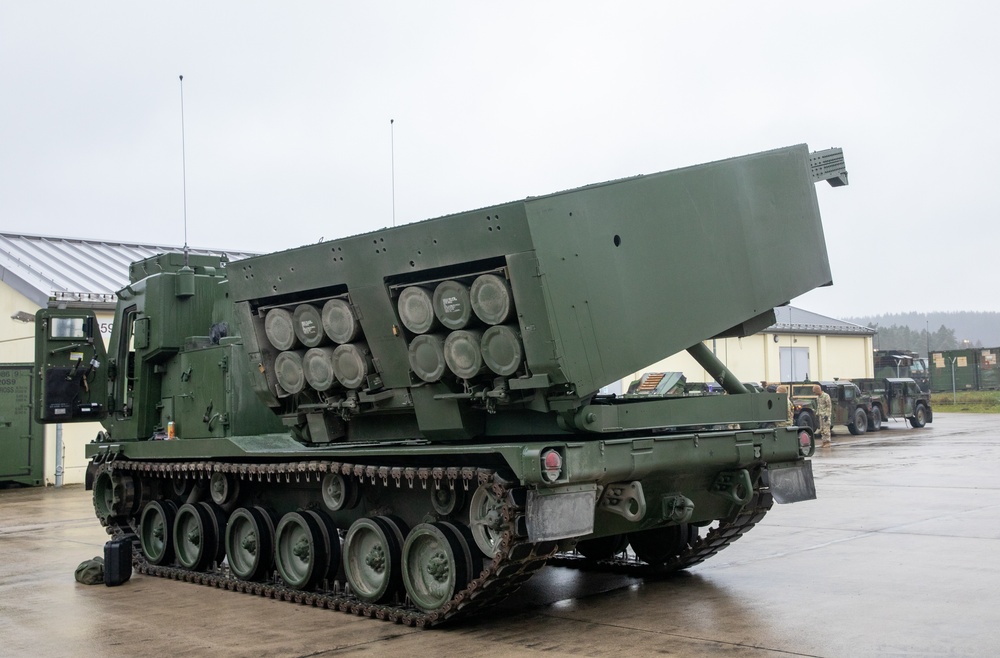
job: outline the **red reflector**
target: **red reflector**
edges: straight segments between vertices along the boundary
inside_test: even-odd
[[[544,469],[552,471],[557,471],[561,470],[562,460],[558,452],[551,450],[544,454],[543,458],[544,460]]]
[[[806,447],[810,446],[811,440],[809,433],[805,431],[801,431],[799,435],[800,445],[802,447]]]

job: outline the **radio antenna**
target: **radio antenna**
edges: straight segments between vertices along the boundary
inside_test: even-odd
[[[181,120],[182,144],[182,182],[183,204],[184,251],[185,266],[188,266],[188,257],[189,251],[187,233],[187,218],[186,195],[186,161],[185,140],[184,113],[183,88],[183,75],[179,75],[180,85],[180,98]]]
[[[394,119],[390,119],[391,147],[391,169],[392,191],[392,225],[395,226],[395,202],[394,179]]]

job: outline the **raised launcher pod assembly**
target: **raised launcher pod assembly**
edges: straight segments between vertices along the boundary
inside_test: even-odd
[[[137,537],[139,573],[215,585],[428,627],[483,610],[548,562],[650,574],[689,568],[749,531],[773,505],[816,497],[810,464],[811,430],[777,426],[787,411],[782,395],[750,392],[702,343],[706,338],[751,335],[774,322],[772,308],[831,280],[814,182],[847,183],[839,149],[812,154],[802,145],[697,166],[609,182],[229,263],[223,258],[168,253],[134,264],[120,297],[107,350],[90,311],[46,308],[37,315],[36,417],[43,423],[101,419],[106,430],[89,446],[96,515],[115,537]],[[600,388],[686,348],[724,388],[726,395],[689,397],[661,394],[619,397],[599,394]],[[774,277],[775,266],[798,273],[796,277]]]

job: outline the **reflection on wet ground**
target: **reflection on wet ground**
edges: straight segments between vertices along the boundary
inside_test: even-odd
[[[936,413],[934,424],[919,430],[895,424],[877,434],[854,436],[838,433],[831,448],[818,450],[814,460],[819,499],[775,508],[764,521],[733,546],[688,572],[657,580],[549,566],[498,607],[464,623],[430,631],[418,631],[368,619],[198,586],[138,576],[119,588],[77,586],[71,574],[79,561],[100,553],[106,535],[92,517],[90,495],[79,488],[1,491],[0,505],[0,645],[6,655],[42,654],[87,656],[176,655],[302,656],[365,655],[559,656],[654,655],[708,656],[736,652],[741,656],[976,655],[991,655],[1000,644],[994,611],[1000,606],[1000,567],[994,557],[1000,549],[999,443],[994,416]]]

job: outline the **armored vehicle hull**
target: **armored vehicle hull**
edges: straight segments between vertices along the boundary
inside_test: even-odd
[[[746,335],[774,323],[772,308],[831,280],[813,182],[847,176],[802,146],[602,184],[239,261],[167,253],[132,265],[107,350],[86,313],[49,308],[38,315],[38,419],[44,423],[102,419],[105,429],[91,445],[95,513],[113,536],[134,538],[136,568],[146,573],[303,602],[425,627],[473,613],[506,596],[548,561],[658,573],[686,568],[712,556],[757,523],[773,504],[816,497],[809,462],[813,443],[811,430],[773,426],[786,417],[783,396],[749,391],[700,341],[717,336]],[[726,390],[727,395],[618,397],[598,394],[601,387],[681,349],[688,349]],[[782,261],[802,274],[793,281],[768,275]],[[807,247],[790,254],[783,247],[790,235]],[[691,277],[701,262],[728,263]]]

